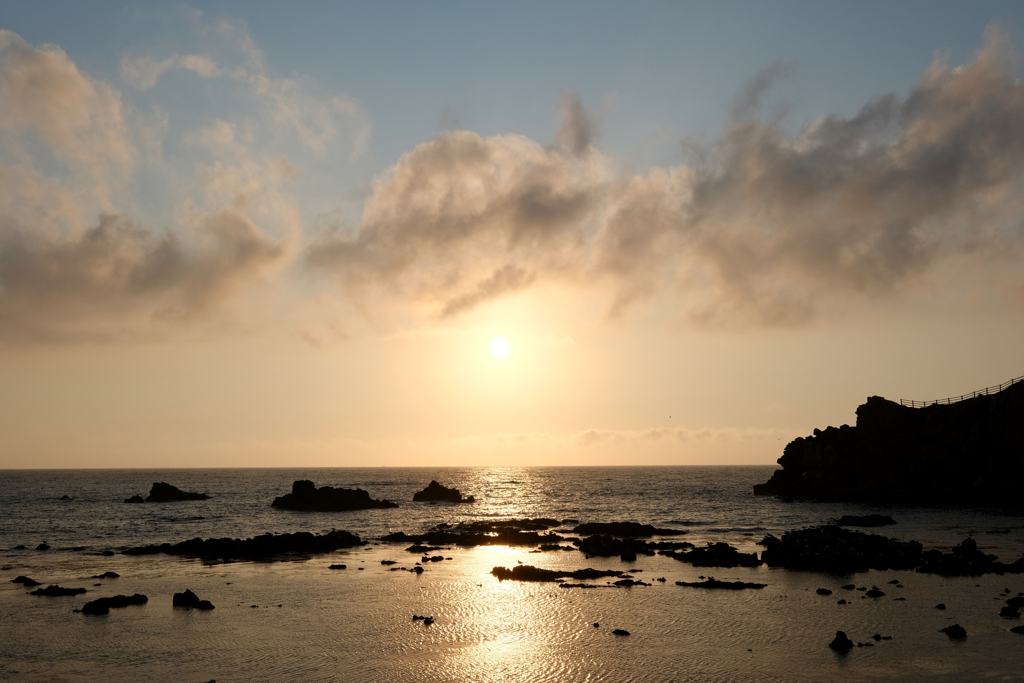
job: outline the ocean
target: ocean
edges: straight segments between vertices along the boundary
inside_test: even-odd
[[[1024,591],[1021,575],[947,578],[901,570],[838,575],[767,568],[700,569],[665,556],[587,559],[581,553],[489,546],[438,551],[451,560],[427,563],[422,575],[391,568],[414,566],[421,556],[377,539],[392,532],[422,533],[440,522],[543,517],[591,522],[634,521],[688,532],[672,539],[697,544],[724,541],[744,552],[759,552],[762,536],[827,523],[845,514],[890,514],[899,524],[869,531],[947,551],[968,537],[1007,563],[1024,554],[1024,516],[990,510],[914,508],[784,501],[752,495],[752,485],[766,481],[775,467],[343,468],[319,469],[0,470],[0,680],[39,683],[94,681],[610,681],[903,681],[1020,680],[1024,636],[1008,630],[1021,622],[997,615],[1005,597]],[[370,542],[359,548],[271,561],[213,562],[162,555],[128,556],[118,552],[129,547],[212,537],[248,538],[259,534],[344,529]],[[326,513],[291,512],[269,506],[299,478],[337,487],[358,487],[401,505],[395,509]],[[589,590],[560,588],[557,584],[497,581],[490,569],[521,563],[549,569],[623,569],[653,585]],[[122,499],[147,493],[155,481],[210,494],[210,500],[128,505]],[[477,497],[472,505],[413,503],[412,495],[434,479]],[[92,598],[135,593],[148,595],[148,603],[93,616],[73,612]],[[703,576],[766,583],[761,590],[715,591],[674,585]],[[87,593],[68,597],[36,597],[11,580],[23,574],[45,584],[87,588]],[[209,612],[174,608],[170,597],[188,588],[217,607]],[[838,629],[866,645],[841,656],[827,647]],[[845,584],[882,587],[887,596],[872,599],[838,589]],[[954,622],[966,627],[968,638],[955,642],[939,631]],[[91,579],[110,570],[120,578]],[[433,616],[429,626],[411,616]],[[555,532],[570,536],[571,523]]]

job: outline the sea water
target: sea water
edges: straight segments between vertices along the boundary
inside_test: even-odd
[[[997,616],[1004,599],[1024,589],[1021,575],[949,578],[894,570],[837,575],[766,568],[699,569],[664,556],[586,559],[581,553],[492,546],[438,551],[451,560],[427,563],[423,575],[391,568],[412,568],[421,556],[377,539],[391,532],[421,533],[441,522],[537,517],[586,522],[635,521],[689,532],[680,538],[696,544],[724,541],[748,553],[765,534],[827,523],[845,514],[890,513],[899,524],[869,531],[947,551],[968,537],[1007,563],[1024,553],[1024,517],[989,510],[916,508],[790,502],[752,495],[751,486],[769,479],[773,467],[575,467],[571,468],[403,468],[0,471],[0,680],[45,682],[116,681],[637,681],[1019,680],[1024,636],[1008,631],[1020,621]],[[127,556],[118,552],[129,547],[187,539],[334,529],[351,531],[370,543],[359,548],[269,562],[211,562],[163,555]],[[284,512],[269,505],[299,478],[324,486],[358,487],[401,505],[394,509],[325,513]],[[626,569],[652,586],[568,590],[553,583],[499,582],[490,569],[519,563],[552,569]],[[160,481],[212,496],[206,501],[131,505],[121,502]],[[433,479],[477,497],[473,505],[414,503],[411,497]],[[150,601],[97,617],[73,612],[96,597],[139,592]],[[75,597],[37,597],[9,580],[18,575],[89,591]],[[676,586],[703,576],[766,583],[761,590],[718,591]],[[170,596],[188,588],[217,606],[208,613],[172,607]],[[840,656],[827,647],[837,630],[870,645]],[[967,628],[968,639],[954,642],[938,630],[955,622]],[[872,599],[839,586],[881,587],[887,595]],[[108,570],[121,574],[118,579],[91,579]],[[413,615],[434,616],[434,624],[411,620]],[[571,523],[555,532],[570,536]],[[875,632],[893,639],[873,641]]]

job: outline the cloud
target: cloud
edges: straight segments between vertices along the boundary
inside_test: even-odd
[[[409,152],[375,181],[358,224],[323,235],[308,251],[307,264],[335,278],[342,296],[372,306],[411,305],[441,317],[456,315],[530,286],[563,285],[610,288],[609,314],[622,315],[638,302],[656,300],[692,324],[739,328],[803,325],[824,310],[851,301],[896,296],[952,259],[978,260],[995,253],[1021,258],[1021,191],[1024,178],[1024,90],[1016,75],[1017,59],[1002,29],[991,27],[973,62],[953,68],[938,58],[905,98],[890,93],[868,101],[854,117],[825,116],[792,135],[775,123],[754,117],[763,94],[774,81],[793,72],[791,66],[775,64],[753,78],[736,99],[734,118],[717,141],[698,150],[696,163],[627,176],[590,144],[590,126],[577,98],[562,99],[564,123],[553,148],[519,136],[481,137],[466,131],[450,132]]]
[[[198,34],[213,34],[221,48],[232,48],[235,55],[242,57],[242,64],[232,67],[223,67],[209,54],[174,54],[160,60],[147,55],[121,57],[121,76],[126,83],[141,90],[153,89],[164,74],[173,70],[184,70],[206,79],[224,79],[242,84],[250,95],[266,107],[267,114],[275,125],[294,131],[307,149],[321,155],[343,135],[352,143],[352,158],[358,158],[365,154],[372,130],[370,119],[358,100],[343,94],[327,96],[317,93],[317,87],[311,78],[301,76],[282,78],[274,77],[266,65],[263,54],[241,23],[225,19],[210,24],[200,12],[191,12],[192,22]]]
[[[577,95],[564,95],[559,102],[559,108],[563,114],[563,123],[555,138],[555,143],[561,145],[574,155],[579,156],[585,154],[591,147],[594,130],[593,124]]]
[[[28,231],[0,231],[0,342],[108,341],[139,334],[153,323],[175,324],[202,316],[231,296],[246,282],[274,267],[285,255],[284,247],[265,239],[245,216],[230,210],[206,217],[193,243],[187,244],[173,233],[158,233],[136,225],[121,215],[104,215],[93,227],[74,237],[48,237]]]

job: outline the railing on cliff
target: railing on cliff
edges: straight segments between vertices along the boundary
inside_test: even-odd
[[[993,386],[964,395],[929,401],[916,401],[904,399],[900,399],[900,404],[907,407],[920,408],[938,404],[946,405],[959,402],[968,399],[997,393],[1019,382],[1024,381],[1024,376],[1020,376],[998,385]]]

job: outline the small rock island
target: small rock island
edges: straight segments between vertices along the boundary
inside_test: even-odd
[[[275,498],[271,506],[290,510],[326,512],[375,509],[398,508],[397,504],[387,500],[372,499],[367,491],[360,489],[336,488],[325,486],[318,489],[312,481],[306,480],[294,481],[291,493]]]
[[[754,494],[827,501],[869,501],[906,504],[943,505],[969,504],[1024,509],[1024,500],[1018,493],[1024,478],[1024,381],[1016,381],[1003,390],[916,408],[875,396],[857,408],[857,426],[829,427],[788,443],[778,461],[783,469],[775,471],[768,482],[754,486]]]
[[[210,496],[204,493],[187,492],[165,482],[156,482],[152,486],[148,497],[144,499],[138,495],[134,495],[124,500],[125,503],[166,502],[208,500]]]
[[[413,497],[413,502],[443,501],[457,503],[475,503],[475,497],[471,496],[463,497],[462,493],[456,488],[449,488],[442,485],[433,479],[428,486],[423,490],[415,493]]]

